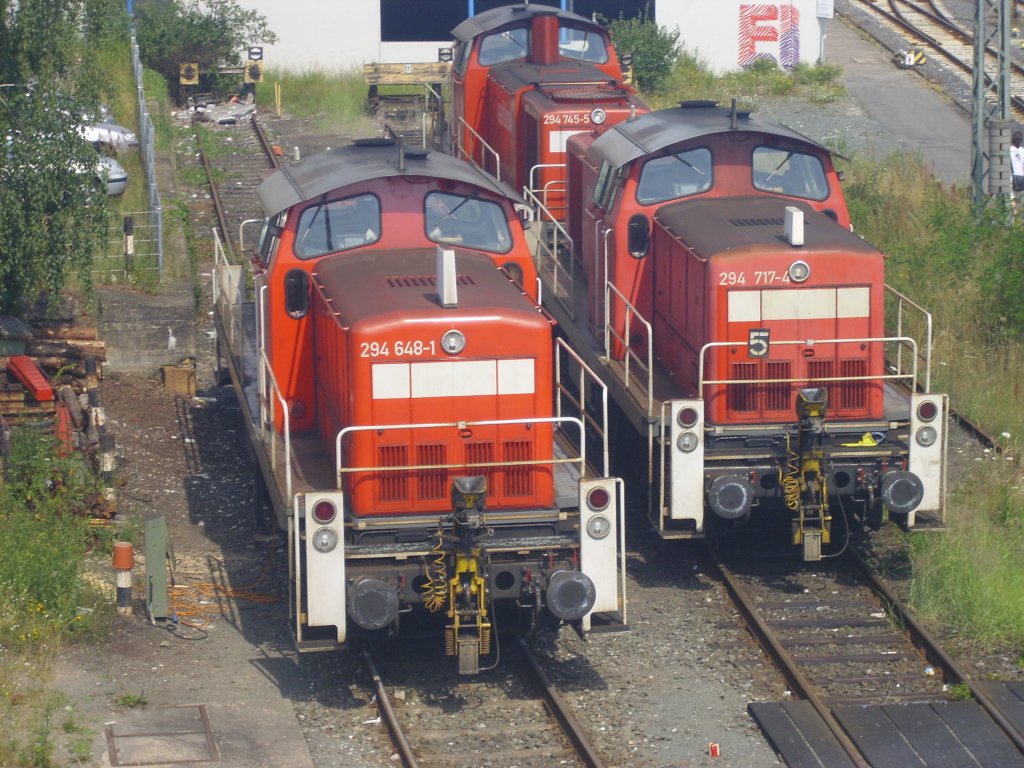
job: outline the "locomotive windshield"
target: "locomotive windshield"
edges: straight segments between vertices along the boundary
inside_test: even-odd
[[[774,147],[760,146],[753,150],[753,184],[756,189],[811,200],[825,200],[830,192],[821,160],[815,155]]]
[[[357,196],[313,205],[302,210],[297,227],[294,250],[295,256],[301,259],[314,258],[325,254],[361,246],[378,240],[381,232],[381,216],[379,200],[373,195],[365,194]]]
[[[608,62],[608,51],[603,37],[595,31],[566,27],[562,27],[559,31],[559,53],[566,58],[601,64]]]
[[[695,148],[648,160],[643,166],[637,188],[637,203],[647,205],[683,197],[706,191],[712,187],[712,172],[711,151],[706,148]]]
[[[507,252],[512,246],[511,233],[502,207],[496,203],[479,199],[473,194],[467,196],[433,191],[426,196],[425,207],[426,233],[431,241],[444,244],[456,244],[464,247],[502,253]]]
[[[485,36],[481,42],[479,57],[479,63],[483,66],[488,66],[525,57],[528,51],[528,42],[529,32],[528,28],[520,27],[499,32]]]
[[[526,57],[529,51],[529,43],[530,31],[528,27],[519,27],[489,34],[483,37],[480,45],[479,62],[480,66],[489,66]],[[602,36],[598,31],[562,26],[559,30],[559,54],[565,58],[601,64],[606,63],[609,57],[607,46]]]

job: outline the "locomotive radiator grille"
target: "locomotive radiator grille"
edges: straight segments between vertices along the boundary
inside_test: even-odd
[[[466,444],[466,460],[468,464],[481,463],[492,463],[494,460],[494,444],[489,442],[478,442]],[[483,475],[486,479],[488,489],[495,489],[495,480],[493,467],[487,467],[485,468],[476,468],[472,470],[472,474]]]
[[[730,411],[762,414],[769,411],[778,411],[787,412],[791,410],[793,385],[785,382],[769,381],[763,384],[727,384],[727,402]],[[763,364],[755,363],[732,363],[730,378],[743,380],[774,379],[789,379],[791,375],[791,364],[787,361],[769,361]]]
[[[838,401],[840,409],[853,410],[865,410],[867,406],[867,380],[858,380],[841,382],[838,389]],[[867,375],[867,361],[862,359],[851,359],[840,361],[840,375],[847,378]]]
[[[392,471],[379,473],[380,500],[384,502],[397,502],[407,500],[408,496],[407,474],[405,472]],[[381,467],[400,466],[408,466],[408,460],[406,446],[379,446],[379,463]]]
[[[425,501],[430,500],[438,500],[446,498],[448,493],[447,472],[442,469],[424,469],[417,473],[418,498]],[[417,465],[441,465],[446,463],[446,446],[442,444],[426,444],[417,446]]]
[[[514,466],[506,469],[504,473],[504,494],[509,497],[518,496],[530,496],[533,492],[533,471],[531,466]],[[528,441],[508,441],[503,444],[504,461],[529,461],[533,459],[533,444]]]

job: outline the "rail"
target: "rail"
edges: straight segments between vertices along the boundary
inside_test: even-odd
[[[564,200],[566,189],[566,182],[564,178],[556,179],[549,181],[542,186],[538,188],[538,175],[541,170],[550,168],[561,169],[564,177],[566,163],[535,164],[530,170],[528,178],[528,187],[524,189],[524,193],[528,190],[533,197],[541,201],[545,209],[549,210],[557,208],[549,200],[556,192],[563,194],[563,200],[558,209],[564,213],[567,209],[567,204]]]
[[[564,385],[562,371],[562,359],[560,355],[555,355],[556,391],[556,416],[562,416],[562,401],[563,397],[577,409],[585,425],[591,426],[600,436],[602,451],[602,475],[607,478],[610,473],[610,458],[608,442],[608,394],[607,387],[601,379],[563,339],[556,338],[556,349],[563,351],[579,368],[576,390],[579,394],[578,397]],[[601,400],[601,418],[600,422],[588,412],[586,395],[588,383],[599,388]]]
[[[213,228],[214,266],[212,273],[212,288],[215,311],[227,336],[224,340],[239,377],[238,384],[244,398],[246,387],[243,352],[248,346],[243,315],[248,290],[244,278],[244,265],[230,263],[218,230]],[[257,321],[257,338],[251,340],[254,349],[258,351],[256,377],[261,443],[267,444],[269,435],[269,461],[276,477],[279,469],[278,446],[279,435],[276,428],[277,408],[281,411],[282,422],[285,498],[292,499],[293,461],[290,436],[290,420],[286,403],[271,369],[260,334],[263,298],[262,293],[256,309]]]
[[[910,334],[905,331],[905,316],[910,310],[916,313],[916,323],[924,326],[924,339],[918,341],[917,348],[924,351],[915,355],[914,364],[915,370],[919,361],[923,365],[924,371],[923,392],[930,393],[931,367],[931,353],[933,346],[933,324],[931,314],[924,308],[894,288],[886,284],[886,298],[896,302],[895,313],[896,327],[892,334],[898,337]],[[900,346],[897,350],[897,356],[895,362],[897,372],[901,372],[903,368],[902,352],[904,347]],[[915,320],[907,319],[906,325],[911,325]]]
[[[639,382],[639,377],[632,377],[631,369],[635,366],[645,375],[646,409],[649,420],[655,417],[653,386],[653,367],[649,361],[653,361],[653,330],[650,323],[612,282],[605,280],[605,354],[611,360],[614,343],[618,343],[623,349],[623,383],[627,390],[636,388],[633,384],[634,378]],[[645,359],[637,354],[630,343],[631,331],[634,321],[639,322],[646,331]],[[625,310],[623,332],[619,334],[611,320],[612,300],[617,298]]]
[[[578,464],[580,476],[585,476],[586,460],[585,432],[583,420],[572,417],[546,417],[542,418],[416,423],[380,425],[357,425],[342,428],[335,437],[335,471],[339,490],[344,475],[352,473],[439,470],[450,470],[483,469],[504,467],[551,466],[562,464]],[[453,429],[460,431],[474,427],[497,426],[509,426],[519,424],[533,425],[546,423],[560,426],[573,424],[578,427],[580,436],[578,457],[550,458],[526,460],[378,466],[364,466],[348,467],[343,465],[342,454],[342,443],[348,435],[369,431],[380,433],[394,430]]]
[[[479,163],[473,154],[467,151],[462,142],[463,133],[460,129],[456,135],[455,151],[456,156],[471,163],[485,172],[491,174],[500,183],[501,179],[500,154],[476,131],[460,116],[459,121],[459,128],[464,129],[474,138],[477,146],[483,149],[482,158]],[[486,165],[486,160],[489,156],[494,159],[494,171],[489,170]]]
[[[563,225],[531,190],[524,188],[523,193],[527,204],[533,208],[533,217],[540,225],[541,231],[537,238],[537,250],[535,254],[538,272],[545,272],[551,275],[553,295],[574,318],[575,285],[573,277],[572,254],[574,250],[574,242]],[[559,254],[568,255],[569,267],[563,265]],[[567,302],[563,297],[563,291],[567,298]]]

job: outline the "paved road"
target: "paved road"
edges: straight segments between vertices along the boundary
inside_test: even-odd
[[[892,53],[875,42],[862,37],[838,17],[829,22],[825,47],[826,59],[843,67],[843,81],[848,91],[860,104],[869,117],[876,121],[889,132],[898,144],[911,151],[920,149],[932,166],[935,176],[946,184],[966,184],[970,179],[971,121],[969,114],[939,91],[914,70],[901,70],[892,63]]]

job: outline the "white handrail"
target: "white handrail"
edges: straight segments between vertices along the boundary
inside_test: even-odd
[[[480,146],[494,158],[495,168],[493,175],[500,183],[501,179],[501,173],[500,154],[487,143],[480,134],[475,131],[464,119],[460,117],[459,122],[460,127],[464,128],[476,139],[478,146]],[[486,172],[490,173],[483,162],[477,162],[476,158],[470,155],[466,150],[462,143],[462,131],[456,131],[456,155],[461,159],[466,160],[482,170]],[[484,154],[485,159],[488,154]]]
[[[746,346],[746,342],[736,341],[710,342],[702,346],[699,357],[698,373],[699,389],[703,396],[705,386],[717,385],[788,383],[842,381],[876,381],[910,379],[912,389],[916,382],[916,365],[917,345],[915,340],[909,337],[851,337],[838,339],[799,339],[772,341],[772,346],[802,345],[807,346],[853,343],[866,344],[887,344],[894,343],[911,347],[915,357],[915,364],[911,373],[880,374],[876,375],[815,377],[805,376],[786,378],[742,379],[704,379],[705,361],[708,351],[714,348],[735,347],[741,348]]]
[[[615,329],[609,315],[605,319],[605,354],[610,359],[613,340],[617,340],[624,348],[624,387],[629,390],[632,383],[631,365],[635,365],[646,373],[647,416],[654,419],[653,368],[649,361],[653,361],[653,332],[651,324],[642,316],[636,308],[611,281],[605,280],[606,305],[610,313],[611,305],[610,299],[613,294],[618,297],[626,309],[623,334],[619,334]],[[634,317],[642,324],[646,332],[646,362],[633,352],[630,342],[632,321]]]
[[[908,307],[915,310],[919,313],[919,322],[923,322],[925,326],[925,338],[922,346],[923,354],[918,357],[924,364],[924,373],[923,392],[930,393],[931,352],[933,348],[933,327],[931,314],[923,307],[891,286],[886,283],[885,288],[887,293],[893,296],[897,302],[895,335],[904,336],[904,308]],[[897,370],[902,370],[902,345],[898,351],[896,363]]]
[[[608,442],[608,389],[606,384],[562,338],[557,337],[555,353],[556,399],[556,416],[562,416],[562,395],[578,409],[584,421],[595,429],[600,434],[602,445],[602,477],[608,477],[610,472],[610,458]],[[558,350],[564,351],[579,367],[579,377],[577,384],[579,395],[578,401],[562,384],[562,362]],[[599,388],[601,399],[601,419],[599,423],[587,410],[586,385],[588,380],[594,386]]]
[[[444,422],[377,425],[355,425],[342,428],[337,434],[335,440],[335,466],[338,488],[341,489],[342,477],[345,473],[363,472],[412,471],[435,469],[470,469],[494,467],[539,466],[562,464],[578,464],[581,477],[585,474],[586,460],[585,434],[582,420],[572,417],[546,417],[542,418]],[[392,430],[412,430],[446,428],[461,430],[477,426],[501,426],[521,424],[541,424],[546,423],[557,425],[575,425],[579,432],[579,458],[570,457],[530,460],[478,462],[389,466],[369,466],[347,467],[342,464],[342,442],[347,435],[359,432],[382,432]]]

